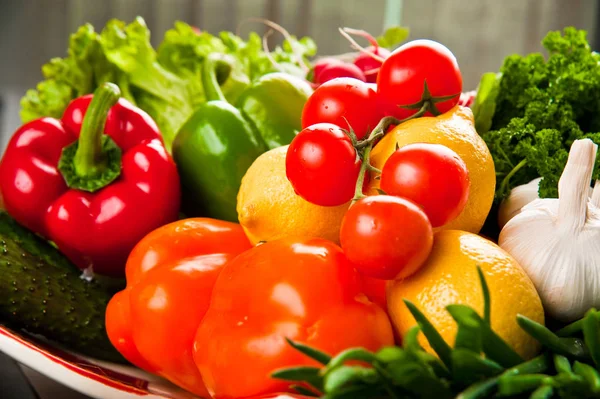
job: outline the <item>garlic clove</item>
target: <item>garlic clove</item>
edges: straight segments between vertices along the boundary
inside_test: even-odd
[[[499,208],[498,217],[499,228],[502,229],[508,221],[521,212],[524,206],[539,198],[539,184],[542,178],[541,177],[533,180],[526,184],[520,185],[512,189],[508,197],[505,198],[501,203]],[[600,188],[597,193],[597,206],[600,206]],[[593,193],[592,186],[589,189],[589,196],[591,197]]]
[[[522,207],[534,200],[538,198],[539,184],[542,178],[541,177],[533,180],[526,184],[520,185],[512,189],[509,195],[500,204],[498,216],[498,222],[501,230],[508,221],[521,211]]]

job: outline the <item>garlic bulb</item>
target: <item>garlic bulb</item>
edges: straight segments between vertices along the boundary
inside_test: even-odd
[[[528,183],[516,187],[512,189],[508,197],[505,198],[501,203],[499,208],[498,219],[499,227],[503,228],[506,223],[521,211],[522,207],[539,198],[539,184],[542,178],[536,178]]]
[[[508,197],[503,200],[500,205],[498,215],[499,228],[502,229],[506,224],[506,223],[520,212],[524,206],[539,198],[539,184],[543,178],[537,178],[527,183],[516,187],[512,189]],[[589,196],[592,196],[592,188],[589,186]]]
[[[600,180],[596,183],[590,199],[589,186],[596,158],[597,146],[589,139],[575,141],[571,148],[567,163],[559,181],[559,199],[537,199],[527,205],[505,225],[500,234],[499,245],[516,259],[532,280],[541,298],[546,312],[558,320],[571,321],[582,317],[590,307],[600,307]]]

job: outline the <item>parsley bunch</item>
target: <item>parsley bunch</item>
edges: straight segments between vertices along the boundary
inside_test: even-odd
[[[497,179],[496,200],[503,200],[513,187],[526,183],[538,177],[542,177],[539,192],[540,197],[558,197],[557,184],[567,160],[569,149],[574,140],[588,138],[600,145],[600,55],[591,50],[584,31],[569,27],[562,32],[556,31],[548,33],[541,43],[549,55],[546,59],[541,53],[535,53],[524,56],[513,55],[506,58],[499,74],[485,74],[481,81],[473,108],[477,128],[490,149],[495,163]],[[600,179],[600,168],[596,168],[593,178]]]

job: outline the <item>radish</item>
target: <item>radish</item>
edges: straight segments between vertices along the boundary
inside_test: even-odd
[[[372,35],[365,31],[348,28],[339,28],[340,33],[349,41],[356,50],[360,51],[359,55],[354,59],[354,64],[362,70],[367,80],[366,81],[370,83],[376,83],[379,70],[386,58],[392,53],[387,49],[379,46],[378,42]],[[362,47],[349,35],[351,34],[357,35],[367,39],[371,45],[370,47],[366,48]]]
[[[316,84],[322,84],[330,80],[341,77],[345,77],[354,78],[366,82],[366,77],[362,70],[354,64],[339,61],[336,63],[331,63],[321,69],[320,73],[317,76],[316,72],[314,80]]]
[[[323,70],[331,65],[336,65],[344,62],[336,58],[332,57],[326,57],[318,60],[314,63],[312,71],[313,73],[313,82],[317,82],[318,77]]]
[[[461,93],[459,101],[459,105],[466,107],[470,107],[473,103],[476,95],[476,91],[471,91],[469,92]]]
[[[367,82],[372,83],[376,83],[379,70],[382,64],[382,62],[372,57],[370,54],[361,52],[354,61],[354,65],[360,68],[366,76]],[[388,49],[381,47],[372,46],[367,48],[369,52],[374,54],[383,58],[387,58],[391,53]]]

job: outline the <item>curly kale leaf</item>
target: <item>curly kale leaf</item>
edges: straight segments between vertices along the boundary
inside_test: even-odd
[[[542,54],[530,54],[526,56],[513,55],[506,58],[500,72],[499,90],[495,99],[495,109],[490,130],[480,132],[488,145],[494,159],[498,181],[496,199],[501,200],[517,185],[525,184],[538,177],[542,177],[539,193],[542,198],[557,196],[557,184],[566,163],[570,147],[575,139],[589,138],[599,145],[600,143],[600,121],[600,56],[590,50],[585,31],[567,27],[563,32],[550,32],[542,42],[549,55],[546,60]],[[594,172],[594,178],[600,177],[600,167]]]

